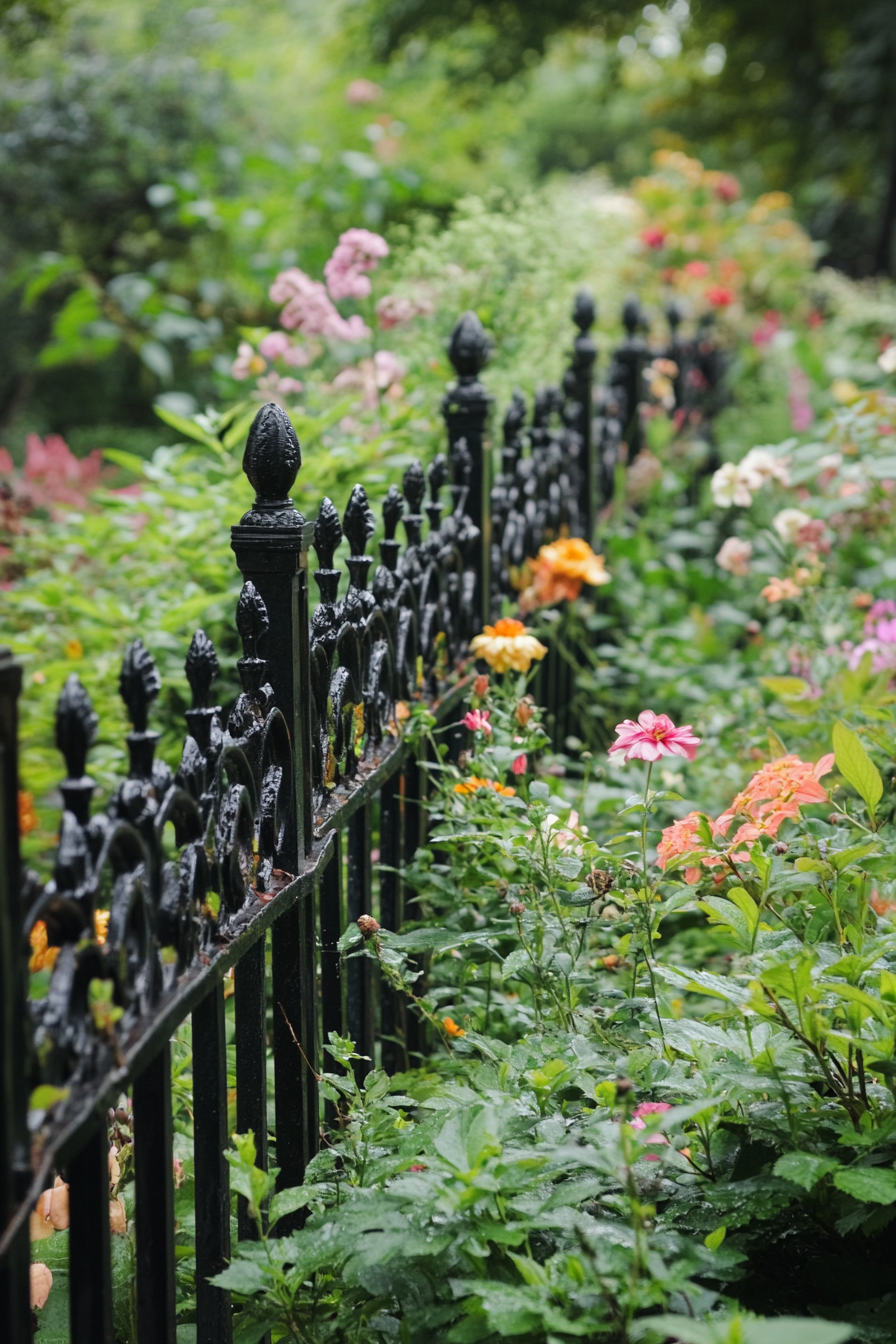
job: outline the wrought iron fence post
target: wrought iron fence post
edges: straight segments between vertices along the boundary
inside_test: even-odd
[[[621,412],[624,439],[628,446],[628,462],[632,460],[642,447],[642,437],[638,407],[642,399],[642,374],[650,355],[648,344],[638,333],[644,321],[638,299],[633,297],[626,300],[623,309],[622,318],[626,336],[614,352],[610,376],[611,390],[615,391],[622,403]]]
[[[27,1102],[25,1068],[25,1006],[21,947],[20,872],[18,801],[17,704],[22,678],[21,668],[5,647],[0,650],[0,1164],[0,1233],[5,1228],[27,1188],[30,1175],[26,1120]],[[22,1344],[31,1338],[28,1229],[26,1223],[0,1263],[0,1336],[14,1344]]]
[[[276,860],[280,868],[294,875],[313,845],[312,814],[308,559],[314,528],[296,509],[288,495],[302,461],[299,443],[288,416],[271,402],[260,409],[250,430],[242,466],[258,497],[232,532],[232,547],[245,580],[252,583],[264,602],[269,620],[267,670],[276,704],[286,719],[292,741],[293,797]],[[316,1053],[308,1018],[307,985],[315,981],[314,929],[309,927],[308,896],[280,917],[272,932],[276,1131],[280,1189],[300,1184],[318,1135],[317,1093],[313,1072]],[[303,1061],[295,1042],[299,1041],[307,1062]]]
[[[577,294],[571,319],[579,330],[574,342],[571,370],[578,413],[576,427],[581,438],[580,455],[580,519],[584,537],[590,544],[594,541],[596,478],[595,449],[593,439],[594,408],[593,403],[593,379],[597,350],[590,332],[596,318],[595,302],[589,290],[582,288]]]
[[[479,532],[470,561],[476,579],[474,609],[484,623],[491,618],[490,597],[491,522],[490,517],[490,464],[484,441],[485,428],[493,398],[477,377],[489,358],[490,344],[479,318],[469,310],[456,322],[448,347],[448,354],[457,375],[457,381],[449,386],[442,401],[442,413],[447,427],[450,451],[464,439],[471,464],[469,489],[463,508]]]

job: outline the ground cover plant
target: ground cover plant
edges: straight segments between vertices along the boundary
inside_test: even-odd
[[[666,154],[630,197],[591,190],[465,202],[445,230],[427,223],[383,236],[353,224],[318,267],[285,265],[272,277],[266,323],[233,334],[222,405],[188,416],[161,406],[171,443],[146,460],[117,451],[77,460],[58,439],[35,435],[22,468],[3,460],[3,636],[26,661],[22,819],[29,862],[45,863],[57,822],[51,708],[67,672],[83,668],[110,740],[95,753],[101,785],[120,769],[115,673],[123,639],[139,634],[158,656],[166,686],[157,721],[172,743],[184,700],[177,652],[198,620],[215,636],[224,664],[221,699],[236,692],[223,618],[235,595],[225,522],[241,514],[240,446],[260,397],[288,405],[306,452],[296,501],[309,512],[360,477],[374,498],[398,468],[441,447],[436,405],[449,371],[441,346],[459,307],[474,306],[496,339],[489,383],[502,398],[558,375],[570,296],[584,279],[599,291],[602,358],[618,337],[618,305],[632,284],[643,290],[658,341],[668,300],[682,302],[688,335],[712,314],[728,361],[727,406],[711,425],[669,404],[675,369],[662,355],[648,365],[641,416],[646,446],[619,470],[590,551],[574,555],[562,538],[519,574],[526,626],[515,604],[473,643],[465,752],[455,765],[423,709],[411,703],[401,730],[429,748],[433,835],[404,874],[413,897],[403,929],[380,928],[376,908],[345,933],[342,955],[369,959],[427,1029],[428,1052],[391,1080],[342,1037],[327,1042],[325,1143],[302,1190],[279,1192],[256,1167],[253,1135],[232,1137],[232,1183],[260,1219],[260,1242],[242,1243],[222,1278],[239,1304],[237,1339],[533,1339],[811,1344],[892,1338],[894,1309],[888,1287],[896,1196],[896,974],[893,770],[896,607],[892,506],[896,306],[886,286],[865,289],[812,269],[813,251],[782,201],[745,201],[736,181]],[[191,1062],[187,1030],[175,1045],[180,1333],[189,1340],[193,1312]],[[117,1334],[131,1339],[132,1189],[128,1106],[110,1117],[110,1211],[118,1260]],[[34,1211],[34,1260],[54,1277],[38,1309],[39,1338],[65,1339],[66,1195],[62,1184]],[[541,647],[559,638],[575,665],[578,736],[552,743],[537,692]],[[32,993],[45,993],[53,949],[33,946]],[[278,1237],[277,1218],[302,1207],[302,1231]],[[678,249],[676,217],[697,246]]]

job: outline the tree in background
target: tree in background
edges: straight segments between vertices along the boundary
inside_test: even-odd
[[[719,166],[762,173],[760,186],[790,190],[813,234],[828,244],[827,260],[854,275],[892,271],[896,209],[896,6],[888,0],[869,0],[845,6],[840,0],[740,0],[689,5],[686,0],[671,0],[663,7],[624,0],[507,0],[485,7],[466,0],[365,0],[367,31],[375,54],[383,60],[418,49],[422,41],[446,42],[466,55],[457,72],[469,79],[473,51],[478,78],[494,82],[511,80],[535,66],[559,38],[603,39],[583,58],[600,66],[599,79],[578,79],[566,113],[542,139],[537,156],[541,168],[580,168],[601,162],[613,164],[622,141],[634,134],[644,146],[666,133]],[[619,115],[619,102],[627,89],[638,93],[636,110]],[[662,63],[657,79],[646,78],[650,61]]]

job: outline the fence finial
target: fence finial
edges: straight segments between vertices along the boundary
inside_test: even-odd
[[[289,494],[301,464],[301,451],[299,441],[288,415],[276,403],[270,402],[261,408],[250,427],[242,464],[243,470],[257,492],[253,508],[240,520],[243,526],[262,525],[301,526],[304,520],[296,510]]]

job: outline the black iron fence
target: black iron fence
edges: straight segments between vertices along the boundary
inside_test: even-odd
[[[378,905],[380,923],[397,930],[404,916],[400,871],[426,836],[426,773],[397,727],[398,705],[423,697],[443,724],[459,720],[470,638],[514,595],[512,573],[545,542],[565,533],[589,538],[626,432],[634,443],[641,374],[651,353],[633,326],[610,367],[607,385],[594,397],[593,303],[585,292],[575,301],[575,347],[562,386],[538,393],[530,426],[519,393],[505,418],[501,468],[492,486],[485,434],[492,399],[478,378],[489,354],[485,332],[471,312],[458,321],[448,350],[458,377],[443,400],[449,450],[424,468],[415,462],[385,496],[376,565],[369,551],[377,526],[362,485],[354,486],[342,516],[327,498],[313,522],[299,514],[288,496],[302,461],[289,417],[273,403],[258,411],[242,462],[257,498],[230,535],[243,584],[236,611],[242,692],[228,713],[211,701],[219,664],[210,638],[197,630],[185,659],[192,700],[180,764],[174,772],[158,758],[149,716],[161,683],[150,653],[137,639],[125,651],[119,685],[132,727],[127,737],[129,769],[104,812],[90,811],[95,785],[87,772],[98,723],[87,690],[71,675],[57,703],[56,741],[65,763],[59,841],[52,878],[44,884],[19,868],[16,705],[22,673],[7,651],[0,651],[0,1224],[0,1332],[12,1344],[30,1340],[28,1222],[37,1197],[61,1170],[68,1184],[71,1344],[111,1344],[113,1336],[108,1187],[108,1110],[130,1088],[134,1135],[138,1344],[175,1344],[175,1265],[170,1037],[188,1015],[192,1020],[197,1338],[200,1344],[224,1344],[233,1337],[230,1296],[207,1281],[229,1261],[230,1242],[224,980],[233,972],[238,1131],[254,1130],[262,1166],[267,1160],[266,936],[270,928],[276,1154],[281,1188],[298,1185],[319,1144],[318,1062],[329,1031],[346,1034],[390,1072],[406,1066],[419,1043],[404,1004],[379,985],[369,960],[341,960],[336,944],[347,924]],[[47,996],[29,1003],[24,992],[30,933],[40,921],[56,954]],[[240,1199],[237,1235],[249,1239],[256,1229]],[[379,836],[378,884],[371,864],[374,828]],[[109,915],[103,937],[96,916]]]

